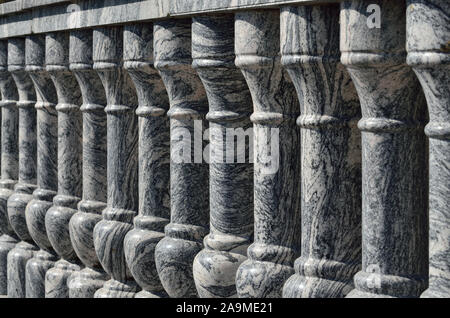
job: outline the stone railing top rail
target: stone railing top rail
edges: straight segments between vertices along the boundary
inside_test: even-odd
[[[25,35],[35,33],[42,33],[116,24],[147,21],[170,17],[183,16],[189,16],[203,13],[222,12],[254,8],[265,8],[298,3],[303,4],[326,3],[337,3],[342,0],[16,0],[0,4],[0,38],[5,38]]]

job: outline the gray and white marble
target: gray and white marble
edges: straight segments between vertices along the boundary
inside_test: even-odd
[[[53,205],[52,201],[57,192],[57,142],[58,132],[57,113],[55,107],[57,103],[57,96],[55,88],[48,73],[45,69],[45,35],[28,35],[26,39],[25,47],[26,63],[26,69],[33,82],[36,93],[37,102],[35,106],[37,113],[37,188],[33,193],[33,199],[27,204],[25,215],[29,233],[34,241],[41,249],[26,263],[26,298],[43,298],[45,294],[45,272],[52,267],[58,258],[48,238],[45,225],[45,216],[48,210]]]
[[[426,105],[420,85],[411,69],[406,64],[405,40],[406,10],[405,3],[382,0],[372,1],[346,1],[341,4],[340,28],[341,32],[341,61],[347,67],[359,95],[362,111],[362,118],[358,124],[362,137],[362,268],[354,277],[355,289],[346,296],[350,297],[418,297],[427,286],[428,262],[427,159],[427,145],[423,129],[426,118]],[[368,4],[377,4],[381,9],[380,16],[381,28],[369,28],[367,21],[367,8]]]
[[[33,199],[32,193],[36,188],[36,113],[35,105],[36,101],[36,94],[31,79],[25,71],[25,38],[13,38],[8,40],[8,68],[16,84],[19,97],[17,104],[19,115],[18,148],[19,152],[19,162],[18,181],[14,188],[14,192],[9,198],[7,204],[8,215],[10,223],[16,234],[21,240],[8,255],[8,298],[25,298],[25,268],[27,261],[31,259],[38,248],[30,236],[26,223],[25,214],[26,205]]]
[[[0,295],[7,295],[7,255],[14,247],[18,242],[18,238],[9,221],[7,210],[7,201],[13,193],[14,186],[17,182],[18,174],[18,110],[16,106],[18,99],[18,92],[14,81],[7,68],[7,60],[8,56],[7,49],[8,45],[6,40],[0,41],[0,89],[2,98],[0,102],[1,118],[1,168],[0,191],[0,232],[3,233],[0,238]]]
[[[450,146],[450,46],[450,2],[435,0],[409,0],[406,13],[408,64],[412,67],[420,82],[427,101],[430,120],[425,128],[425,132],[429,139],[429,271],[429,288],[420,296],[432,298],[439,297],[450,298]]]
[[[93,40],[94,45],[93,52],[94,68],[97,72],[103,84],[106,93],[107,105],[105,109],[107,116],[107,206],[103,213],[103,219],[95,225],[93,234],[95,250],[102,266],[112,278],[104,284],[104,286],[95,293],[95,297],[128,298],[134,297],[139,288],[126,265],[123,244],[124,236],[133,228],[132,223],[138,209],[138,121],[135,112],[137,105],[137,99],[132,80],[123,68],[123,27],[107,27],[94,29]]]
[[[254,243],[247,249],[248,259],[240,265],[236,278],[236,286],[239,297],[281,297],[283,284],[294,272],[292,266],[300,251],[300,187],[301,152],[300,147],[300,129],[295,123],[300,108],[294,87],[286,71],[280,65],[280,37],[279,10],[237,12],[235,16],[235,34],[236,66],[240,68],[245,78],[253,100],[254,113],[250,116],[254,126],[254,232]]]
[[[170,174],[170,129],[169,120],[166,115],[169,108],[168,97],[163,83],[153,64],[153,23],[128,25],[124,27],[124,67],[132,78],[136,89],[139,106],[135,111],[139,119],[139,214],[134,220],[134,229],[127,234],[124,241],[125,256],[129,268],[136,282],[144,289],[135,296],[141,298],[167,297],[158,275],[155,260],[155,246],[164,236],[164,226],[169,223],[170,213],[170,198],[169,194]]]
[[[92,298],[96,290],[100,289],[109,277],[103,269],[95,252],[93,236],[94,226],[102,219],[101,213],[106,206],[107,188],[106,145],[107,133],[106,114],[104,110],[106,103],[105,91],[98,75],[93,68],[93,30],[88,30],[70,32],[70,48],[69,53],[70,67],[78,82],[83,99],[83,103],[80,109],[83,115],[83,150],[82,179],[83,183],[82,198],[78,205],[78,212],[71,217],[69,224],[70,236],[73,248],[81,261],[86,267],[72,277],[69,286],[69,298]]]
[[[296,88],[300,104],[301,116],[296,120],[301,129],[302,166],[301,171],[301,217],[302,221],[301,238],[301,257],[296,260],[294,266],[296,273],[284,284],[283,297],[318,298],[343,297],[353,289],[353,275],[361,268],[361,136],[356,124],[361,115],[360,106],[357,94],[350,77],[340,62],[339,41],[339,4],[326,6],[305,6],[285,7],[281,9],[281,43],[282,63],[288,71]]]
[[[154,63],[159,72],[167,90],[170,103],[170,109],[168,113],[170,120],[171,147],[170,178],[170,203],[171,209],[170,222],[165,228],[165,237],[156,245],[155,256],[157,270],[163,286],[170,297],[197,297],[193,275],[192,264],[195,256],[203,247],[202,240],[208,232],[209,214],[209,172],[208,165],[198,155],[203,153],[205,142],[202,137],[204,131],[207,127],[205,116],[208,107],[206,93],[199,78],[192,67],[191,42],[191,19],[159,21],[154,23]],[[178,160],[179,152],[182,152],[182,160]],[[194,129],[195,125],[202,127]]]
[[[45,216],[45,224],[48,237],[55,251],[61,259],[57,262],[53,268],[47,271],[45,279],[45,298],[69,298],[68,280],[73,272],[80,270],[80,262],[71,244],[69,229],[69,222],[71,218],[77,211],[77,204],[81,200],[82,188],[82,115],[80,111],[81,99],[81,93],[74,75],[69,69],[69,32],[60,32],[46,35],[46,69],[54,84],[58,99],[56,108],[58,119],[58,191],[53,200],[53,205],[47,212]]]
[[[210,232],[204,239],[204,248],[194,259],[193,272],[197,290],[200,297],[236,297],[235,277],[238,267],[246,258],[246,252],[253,239],[253,165],[249,159],[249,146],[253,144],[239,136],[238,143],[245,143],[244,147],[237,145],[240,153],[235,150],[235,135],[227,136],[227,130],[241,129],[243,133],[251,130],[250,115],[252,111],[252,100],[243,75],[234,64],[234,15],[205,16],[193,18],[192,29],[192,50],[193,64],[205,88],[209,102],[209,111],[206,117],[209,122],[210,138]],[[247,139],[253,138],[251,134]]]

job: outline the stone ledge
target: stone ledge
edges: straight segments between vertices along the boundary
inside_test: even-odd
[[[319,3],[339,3],[341,0],[214,0],[208,1],[198,0],[96,0],[71,1],[67,0],[18,0],[0,4],[0,38],[4,38],[27,35],[33,33],[42,33],[124,23],[148,21],[173,16],[189,16],[202,13],[223,12],[253,8],[265,8],[298,3],[304,4]]]

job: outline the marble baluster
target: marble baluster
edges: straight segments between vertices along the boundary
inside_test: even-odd
[[[192,48],[193,64],[205,88],[209,102],[209,111],[207,115],[210,131],[210,232],[204,239],[204,249],[195,257],[193,271],[196,287],[200,297],[236,297],[235,277],[238,267],[246,258],[246,251],[253,238],[253,164],[249,162],[249,150],[250,140],[246,142],[245,134],[252,131],[250,117],[252,106],[251,96],[241,72],[234,66],[234,14],[193,18],[192,27]],[[239,135],[237,139],[238,144],[235,151],[235,134]],[[253,135],[249,134],[247,139],[252,139]]]
[[[301,170],[301,217],[302,223],[301,256],[294,263],[296,273],[284,284],[283,297],[316,298],[343,297],[353,289],[353,277],[361,266],[361,136],[356,124],[361,115],[360,106],[357,94],[349,75],[340,61],[339,40],[339,5],[305,6],[285,7],[281,9],[281,41],[282,63],[288,71],[296,88],[300,103],[301,115],[296,122],[301,128],[302,165]]]
[[[130,75],[135,85],[139,104],[136,113],[139,119],[139,214],[134,220],[134,229],[127,234],[124,241],[125,257],[130,270],[136,282],[144,289],[135,296],[141,298],[168,297],[161,284],[157,271],[154,254],[156,245],[164,236],[164,227],[169,223],[170,211],[169,183],[170,175],[170,131],[169,120],[166,115],[169,107],[168,97],[161,79],[153,64],[153,24],[148,23],[124,26],[124,66]]]
[[[27,263],[25,275],[26,285],[26,298],[43,298],[45,294],[45,275],[47,270],[54,266],[57,256],[48,238],[45,225],[45,216],[48,210],[53,204],[53,198],[56,194],[57,188],[57,130],[58,126],[56,109],[57,99],[56,91],[49,75],[45,69],[45,35],[28,35],[26,39],[26,69],[33,82],[36,93],[37,101],[35,107],[37,111],[37,188],[33,193],[33,199],[28,203],[25,213],[27,226],[31,236],[40,249]]]
[[[71,31],[70,40],[70,48],[69,52],[70,68],[75,76],[80,87],[83,99],[83,103],[80,109],[83,114],[83,147],[82,182],[83,186],[82,199],[78,205],[78,212],[71,217],[69,224],[70,236],[73,247],[79,258],[86,267],[72,277],[69,284],[69,298],[92,298],[95,292],[110,278],[104,271],[95,252],[93,237],[94,226],[102,219],[101,214],[106,206],[107,189],[106,150],[106,114],[104,110],[106,103],[105,91],[98,75],[93,69],[93,43],[92,30]]]
[[[420,296],[434,298],[439,297],[450,298],[450,165],[450,75],[450,50],[449,46],[450,34],[450,3],[445,1],[431,0],[409,0],[407,10],[407,62],[412,67],[420,82],[427,101],[430,121],[425,128],[425,132],[429,139],[429,249],[429,288]]]
[[[154,24],[154,52],[155,66],[159,71],[168,93],[170,108],[168,115],[170,119],[171,157],[170,166],[170,191],[171,211],[170,222],[165,228],[165,237],[156,245],[155,256],[157,270],[163,286],[170,297],[197,297],[193,275],[192,266],[195,255],[203,248],[202,240],[208,232],[209,218],[209,171],[208,166],[203,160],[203,132],[207,127],[207,123],[204,119],[208,108],[206,93],[198,76],[192,68],[191,43],[191,19],[180,19],[168,21],[159,21]]]
[[[125,235],[133,228],[132,223],[138,209],[138,121],[135,112],[137,105],[137,99],[134,86],[131,79],[122,66],[123,52],[123,27],[105,27],[94,30],[93,40],[94,44],[93,54],[94,66],[103,84],[106,93],[107,105],[105,109],[107,116],[107,206],[102,213],[103,219],[95,225],[93,234],[95,250],[104,269],[112,278],[104,284],[105,285],[94,294],[98,298],[108,297],[115,298],[133,298],[139,289],[127,266],[124,253],[123,242]]]
[[[294,272],[292,266],[300,251],[300,154],[300,130],[295,123],[300,108],[294,87],[286,71],[282,69],[280,59],[280,39],[279,10],[238,12],[235,16],[235,34],[236,64],[242,71],[252,96],[254,111],[251,117],[254,127],[254,145],[255,149],[254,176],[254,243],[247,249],[248,259],[240,265],[236,278],[237,293],[241,297],[281,297],[283,284]]]
[[[347,67],[360,98],[362,117],[358,124],[362,137],[362,269],[354,277],[355,288],[346,297],[417,297],[427,286],[428,265],[427,222],[427,149],[426,140],[423,130],[426,117],[426,105],[420,85],[411,69],[406,64],[405,39],[405,3],[383,0],[369,1],[346,1],[341,4],[340,26],[341,34],[341,61]],[[380,28],[372,27],[372,23],[367,23],[367,8],[369,4],[378,5],[380,9]]]
[[[19,99],[17,104],[19,115],[19,129],[18,133],[19,163],[18,182],[14,188],[14,192],[9,198],[7,204],[8,216],[12,227],[21,240],[8,255],[8,298],[25,298],[25,268],[27,261],[31,259],[38,248],[30,236],[26,223],[25,212],[26,207],[33,197],[32,193],[36,188],[36,111],[35,107],[36,99],[36,94],[31,80],[29,76],[25,71],[25,38],[12,38],[8,40],[8,69],[11,73],[18,90]]]
[[[0,237],[0,295],[7,295],[7,255],[15,246],[18,242],[18,238],[9,221],[7,210],[7,201],[12,194],[18,177],[18,113],[16,105],[18,99],[18,95],[16,86],[11,75],[7,69],[7,59],[8,55],[7,50],[8,45],[6,40],[0,41],[0,88],[2,100],[0,101],[1,117],[1,168],[0,191],[0,232],[3,233]]]
[[[78,203],[81,199],[82,185],[81,175],[82,145],[82,115],[80,111],[81,99],[81,93],[74,75],[69,69],[69,32],[50,33],[46,37],[46,69],[52,80],[56,89],[58,100],[56,107],[58,114],[58,191],[53,200],[53,206],[46,212],[45,223],[48,237],[55,251],[61,258],[52,269],[48,270],[45,277],[45,298],[69,298],[68,278],[75,272],[80,270],[80,262],[71,244],[69,229],[69,221],[76,212]]]

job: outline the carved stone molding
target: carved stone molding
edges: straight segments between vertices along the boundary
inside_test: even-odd
[[[107,102],[105,110],[107,115],[107,208],[102,212],[103,219],[95,225],[93,234],[95,250],[100,262],[107,273],[111,275],[111,280],[107,281],[102,288],[95,293],[95,297],[100,298],[107,297],[132,298],[139,289],[126,264],[123,246],[124,237],[132,228],[133,219],[138,210],[138,121],[135,112],[137,105],[137,99],[134,86],[131,79],[122,66],[123,52],[123,27],[107,27],[95,29],[93,34],[94,48],[93,52],[94,68],[97,72],[104,86]]]
[[[283,297],[322,298],[343,297],[353,289],[353,276],[361,267],[361,148],[360,133],[356,125],[361,113],[357,93],[344,66],[340,62],[339,39],[339,4],[330,6],[302,6],[281,8],[281,41],[282,63],[288,71],[296,88],[300,103],[301,115],[296,122],[301,128],[302,169],[301,174],[302,202],[301,257],[297,259],[294,266],[296,273],[284,284]]]
[[[251,131],[250,115],[252,110],[251,96],[241,72],[234,64],[234,15],[222,15],[218,16],[197,17],[192,20],[192,50],[193,64],[205,88],[209,102],[209,111],[206,117],[209,121],[210,155],[210,232],[204,239],[204,249],[194,258],[193,271],[196,287],[200,297],[236,297],[235,277],[238,267],[246,258],[246,251],[253,238],[253,164],[249,162],[249,149],[253,142],[253,135],[249,133],[247,142],[244,134]],[[235,151],[235,132],[242,134],[236,138],[238,143]]]
[[[450,30],[450,3],[446,1],[432,0],[409,0],[407,10],[407,62],[412,67],[420,82],[427,101],[430,119],[425,128],[425,132],[429,139],[429,255],[429,287],[420,297],[450,297],[450,171],[449,167],[450,157],[450,56],[449,52]]]
[[[352,297],[416,297],[426,288],[428,271],[427,217],[427,150],[426,140],[423,130],[426,119],[425,101],[418,81],[411,69],[406,64],[405,39],[405,16],[406,8],[404,3],[381,0],[377,1],[346,1],[341,4],[341,14],[340,18],[342,63],[347,67],[359,96],[362,112],[362,118],[358,124],[362,138],[362,270],[355,275],[355,289],[347,296]],[[367,22],[367,7],[370,3],[380,6],[380,28],[370,28]]]
[[[35,102],[36,104],[36,95],[33,84],[29,76],[25,71],[25,38],[13,38],[8,40],[8,68],[16,84],[19,97],[17,104],[19,116],[18,147],[19,151],[19,163],[18,182],[14,188],[14,192],[9,198],[7,204],[8,215],[11,225],[15,232],[21,240],[8,255],[8,298],[24,298],[26,293],[25,288],[25,268],[27,261],[31,259],[38,248],[30,236],[26,223],[25,212],[26,207],[33,197],[32,193],[36,188],[36,115]]]
[[[252,96],[254,111],[251,117],[254,127],[254,147],[255,151],[254,174],[254,242],[247,250],[248,260],[241,264],[238,270],[236,280],[237,293],[241,297],[281,297],[283,284],[294,272],[292,267],[295,259],[299,256],[300,237],[300,129],[294,123],[299,114],[299,106],[294,87],[286,71],[282,69],[280,61],[280,39],[279,10],[237,12],[235,16],[235,32],[236,66],[240,68],[244,76]]]
[[[26,55],[26,69],[33,82],[36,93],[37,102],[35,106],[37,113],[37,188],[33,193],[33,200],[29,202],[26,208],[26,223],[31,236],[40,249],[26,264],[26,298],[43,298],[45,294],[45,273],[53,266],[57,256],[48,238],[45,225],[45,216],[48,210],[53,204],[53,198],[56,194],[57,188],[57,128],[58,128],[56,107],[57,101],[57,96],[55,88],[48,73],[45,69],[45,35],[31,35],[26,37],[25,51]]]
[[[134,229],[127,234],[124,241],[125,256],[131,272],[136,282],[144,289],[135,296],[140,298],[167,297],[158,275],[154,256],[156,244],[164,237],[164,226],[169,223],[170,211],[169,183],[170,173],[170,131],[169,120],[166,115],[169,108],[168,97],[163,83],[153,64],[153,24],[148,23],[124,26],[124,67],[130,75],[136,88],[139,106],[135,111],[139,119],[139,214],[134,220]]]
[[[101,214],[106,206],[107,190],[107,172],[106,168],[107,156],[106,142],[107,136],[107,122],[104,110],[106,103],[105,91],[97,73],[93,68],[93,30],[84,30],[71,32],[69,54],[70,68],[77,80],[82,94],[83,103],[80,109],[83,117],[83,140],[82,145],[83,149],[82,180],[83,185],[82,198],[78,205],[78,212],[71,217],[69,224],[70,236],[73,248],[85,267],[78,274],[74,273],[69,283],[69,298],[92,298],[97,290],[101,288],[109,277],[104,271],[95,252],[93,236],[94,226],[102,219]]]
[[[7,210],[7,201],[13,193],[14,186],[17,182],[18,174],[18,113],[16,105],[18,100],[17,88],[11,75],[7,69],[7,60],[8,56],[7,49],[7,41],[3,40],[0,43],[0,89],[2,98],[0,102],[1,118],[1,168],[0,191],[0,231],[2,234],[0,237],[0,295],[7,295],[7,255],[14,247],[18,242],[18,238],[9,221]]]
[[[170,222],[165,228],[165,236],[158,244],[155,251],[155,258],[158,273],[164,288],[170,297],[197,297],[193,276],[192,265],[195,256],[203,247],[202,240],[208,232],[209,212],[209,172],[208,165],[203,162],[203,133],[207,126],[205,118],[208,105],[205,91],[199,78],[192,67],[191,44],[191,19],[181,19],[178,20],[154,22],[154,50],[155,66],[159,71],[166,88],[170,103],[169,111],[171,140],[170,185],[171,214]]]
[[[45,223],[48,237],[55,251],[61,258],[52,269],[47,271],[45,279],[45,298],[65,298],[69,297],[68,279],[72,274],[80,269],[79,260],[71,244],[69,229],[69,222],[71,218],[77,211],[77,205],[81,198],[82,186],[81,174],[82,146],[82,115],[80,111],[81,99],[81,92],[74,76],[69,69],[69,32],[60,32],[46,35],[46,69],[52,80],[56,89],[58,100],[56,107],[58,119],[58,191],[53,200],[53,206],[46,212]]]

